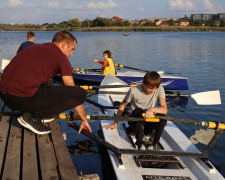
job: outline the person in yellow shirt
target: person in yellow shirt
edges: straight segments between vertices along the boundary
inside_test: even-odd
[[[94,59],[94,62],[98,62],[98,63],[102,64],[102,72],[101,70],[100,74],[107,75],[109,73],[113,75],[116,75],[117,74],[114,63],[113,59],[111,57],[111,52],[108,50],[107,50],[103,52],[104,61],[102,61]]]

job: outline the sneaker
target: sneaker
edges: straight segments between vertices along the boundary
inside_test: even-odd
[[[46,134],[51,132],[51,128],[49,127],[43,126],[45,125],[41,122],[41,118],[37,117],[39,118],[34,118],[30,117],[29,113],[25,113],[17,119],[20,124],[25,127],[37,134]]]

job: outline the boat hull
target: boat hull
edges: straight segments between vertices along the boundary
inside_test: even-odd
[[[165,90],[188,90],[189,88],[187,78],[168,76],[161,76],[161,81],[162,81],[161,85],[163,86]],[[88,74],[73,74],[73,78],[76,84],[83,85],[100,85],[105,76],[104,75]],[[117,79],[118,78],[127,84],[141,84],[143,80],[143,76],[132,76],[116,75]]]

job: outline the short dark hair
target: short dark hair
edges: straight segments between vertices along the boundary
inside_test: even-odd
[[[159,74],[155,71],[150,71],[146,73],[143,79],[143,84],[144,84],[151,87],[152,88],[156,87],[159,88],[159,86],[161,83],[161,78]]]
[[[27,38],[28,40],[33,37],[35,37],[35,36],[34,32],[30,31],[27,33]]]
[[[53,42],[61,43],[61,42],[65,41],[69,43],[73,43],[75,40],[77,44],[77,40],[70,32],[64,31],[60,31],[56,33],[53,38],[52,41]]]
[[[107,50],[103,52],[103,54],[107,54],[110,59],[111,55],[111,52],[108,50]]]

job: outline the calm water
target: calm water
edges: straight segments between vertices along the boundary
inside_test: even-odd
[[[172,116],[202,121],[216,121],[220,122],[224,120],[225,98],[225,58],[224,54],[225,44],[225,32],[130,32],[131,35],[126,37],[121,35],[121,32],[73,32],[79,42],[73,56],[69,58],[72,66],[82,68],[100,68],[99,63],[93,63],[93,59],[98,59],[103,60],[102,53],[107,49],[111,51],[115,62],[121,64],[148,70],[162,70],[167,74],[188,77],[190,90],[181,92],[183,94],[191,94],[205,91],[216,90],[220,90],[221,95],[222,105],[210,106],[198,106],[193,99],[189,99],[188,104],[185,108],[178,107],[174,107],[169,110],[168,116]],[[74,151],[79,152],[78,141],[88,140],[84,135],[77,135],[76,131],[66,126],[66,122],[60,120],[62,131],[67,132],[67,139],[66,143],[71,151],[71,155],[78,173],[81,171],[85,174],[97,173],[102,179],[102,174],[101,169],[102,167],[96,143],[89,147],[92,153],[89,155],[72,155]],[[12,59],[21,43],[25,41],[26,32],[0,32],[0,59]],[[209,158],[212,163],[220,168],[222,174],[225,176],[225,161],[224,157],[225,147],[225,136],[224,134]],[[36,36],[36,43],[50,42],[55,32],[35,32]],[[195,130],[199,130],[200,127],[182,124],[177,124],[180,129],[189,137],[195,134]],[[86,103],[84,105],[87,114],[98,114],[98,109]],[[99,126],[98,121],[90,122],[93,132],[96,136]],[[198,142],[197,146],[200,150],[204,150],[205,145]],[[90,99],[97,100],[97,96],[92,96]],[[80,147],[88,148],[86,144],[82,144]]]

